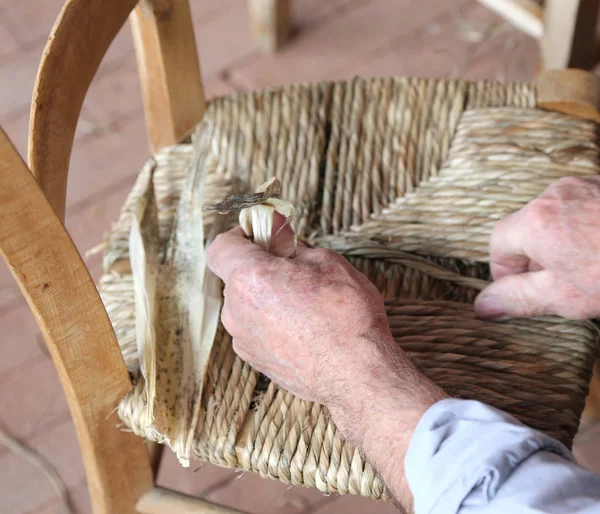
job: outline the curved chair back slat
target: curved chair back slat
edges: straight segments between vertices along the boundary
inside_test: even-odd
[[[148,127],[152,149],[177,142],[199,121],[204,111],[204,99],[188,0],[144,0],[136,7],[137,0],[68,0],[60,13],[43,54],[34,89],[31,111],[28,157],[30,168],[59,218],[64,221],[69,163],[77,123],[88,88],[109,46],[133,9],[131,19]]]
[[[65,216],[69,163],[77,124],[87,91],[112,41],[130,15],[151,149],[178,142],[202,118],[205,106],[188,0],[143,0],[136,6],[138,0],[67,0],[54,26],[42,57],[34,90],[31,110],[28,158],[35,181],[3,135],[2,150],[9,155],[3,162],[1,184],[10,183],[10,188],[2,186],[2,195],[21,203],[27,202],[27,210],[14,203],[3,207],[3,213],[20,212],[20,225],[30,227],[17,233],[9,232],[10,222],[4,221],[0,230],[0,245],[46,337],[67,396],[76,427],[86,469],[92,505],[96,514],[134,512],[136,501],[153,487],[152,470],[146,448],[141,439],[118,429],[114,409],[131,385],[116,338],[105,309],[86,269],[62,224]],[[161,450],[154,445],[150,447],[154,467],[158,466]],[[20,275],[26,260],[28,271]],[[35,249],[27,242],[35,239]]]
[[[57,19],[42,57],[34,89],[31,109],[28,154],[29,166],[58,217],[63,221],[65,213],[67,179],[71,152],[77,123],[87,90],[110,44],[136,4],[136,0],[68,0]]]
[[[148,454],[142,440],[117,428],[119,421],[115,413],[116,405],[131,388],[131,383],[110,322],[95,286],[69,235],[33,177],[4,132],[0,128],[0,251],[29,304],[47,343],[65,392],[76,428],[86,470],[88,485],[95,513],[109,514],[134,512],[137,500],[153,486]]]

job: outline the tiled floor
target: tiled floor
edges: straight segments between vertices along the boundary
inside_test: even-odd
[[[295,0],[295,38],[279,53],[270,57],[255,50],[250,37],[244,0],[196,1],[192,2],[202,71],[209,97],[268,85],[363,75],[409,75],[445,77],[528,79],[533,75],[537,59],[537,45],[470,0]],[[142,108],[131,40],[127,26],[114,41],[89,91],[78,128],[69,181],[67,225],[82,254],[98,243],[115,218],[139,168],[148,156]],[[46,456],[66,482],[78,513],[90,512],[83,467],[68,409],[55,370],[29,310],[2,262],[0,272],[0,425]],[[351,497],[324,496],[313,490],[292,488],[249,475],[243,476],[211,466],[185,472],[170,454],[165,457],[159,480],[162,484],[255,513],[393,513],[392,506]],[[0,0],[0,123],[24,155],[31,93],[41,52],[63,0]],[[0,514],[59,513],[58,506],[50,484],[36,469],[4,448],[0,448]],[[576,451],[581,462],[600,471],[600,425],[588,422],[580,434]],[[95,279],[100,275],[100,256],[85,258]]]

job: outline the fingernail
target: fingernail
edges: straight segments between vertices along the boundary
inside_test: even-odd
[[[503,307],[496,297],[490,295],[477,298],[475,304],[475,309],[478,317],[489,320],[498,320],[505,319],[507,316]]]

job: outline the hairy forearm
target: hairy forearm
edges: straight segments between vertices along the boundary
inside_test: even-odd
[[[404,461],[412,435],[420,419],[430,406],[447,396],[441,389],[419,373],[411,362],[400,352],[389,351],[396,343],[391,340],[377,346],[386,350],[368,359],[368,366],[363,362],[357,365],[357,369],[348,369],[348,376],[353,386],[347,388],[347,398],[330,408],[333,418],[344,437],[360,448],[363,453],[380,474],[400,506],[408,512],[412,512],[412,496],[406,480],[404,468]]]
[[[311,249],[299,243],[295,259],[280,258],[263,250],[246,239],[238,228],[218,237],[210,246],[208,260],[211,270],[225,282],[222,322],[233,339],[233,348],[239,356],[283,387],[303,399],[317,402],[328,407],[342,435],[357,446],[375,467],[403,506],[410,508],[412,503],[404,472],[404,459],[415,428],[425,411],[444,396],[443,392],[419,373],[392,337],[383,300],[375,286],[340,255],[321,249]],[[274,240],[285,235],[285,231],[274,233]],[[294,236],[288,228],[288,239]]]

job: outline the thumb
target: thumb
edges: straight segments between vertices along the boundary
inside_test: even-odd
[[[286,218],[278,212],[274,212],[272,232],[271,241],[269,251],[271,254],[281,257],[291,257],[294,253],[294,242],[295,240],[294,231],[290,223],[286,223]]]
[[[475,309],[477,316],[483,319],[494,320],[521,317],[533,317],[554,314],[554,294],[550,272],[544,271],[531,272],[505,276],[491,284],[479,294],[475,301]]]

